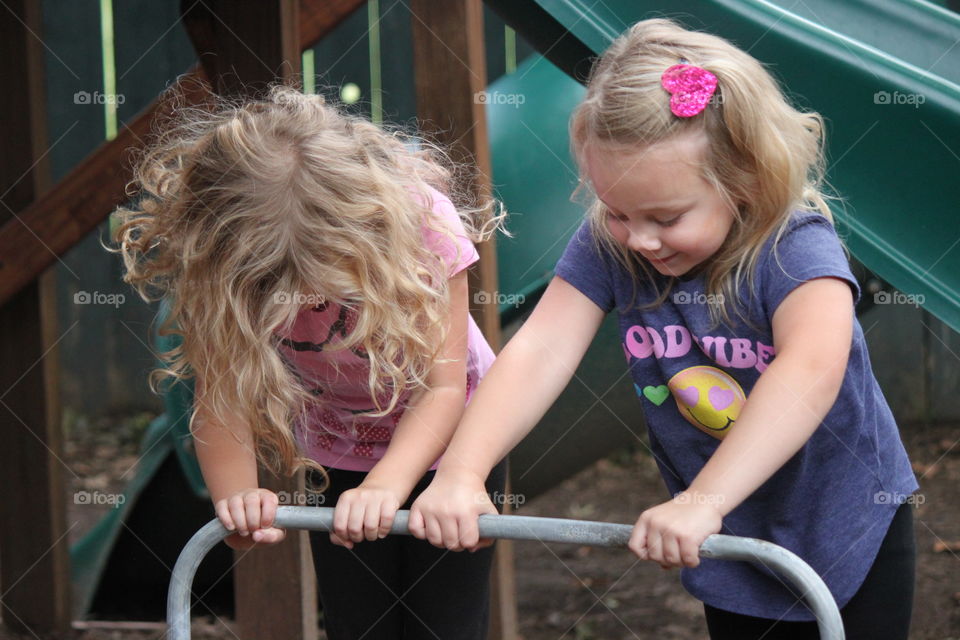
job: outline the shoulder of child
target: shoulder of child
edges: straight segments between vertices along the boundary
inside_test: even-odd
[[[819,212],[795,211],[780,235],[774,233],[767,241],[757,263],[757,284],[770,313],[788,293],[804,282],[821,277],[834,277],[847,281],[853,290],[855,299],[859,299],[859,287],[850,269],[849,261],[833,223]]]
[[[426,194],[434,220],[424,220],[423,229],[424,239],[428,248],[442,258],[447,265],[448,276],[452,276],[478,260],[479,256],[460,218],[460,214],[448,196],[435,188],[428,186]],[[423,199],[424,195],[417,193],[415,196],[420,203],[427,204]]]

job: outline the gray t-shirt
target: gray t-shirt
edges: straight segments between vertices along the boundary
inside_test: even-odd
[[[811,279],[828,276],[848,282],[857,300],[860,292],[833,226],[821,215],[797,211],[773,252],[773,237],[767,241],[758,260],[753,297],[743,284],[738,294],[749,323],[733,313],[732,326],[711,324],[703,276],[677,280],[665,303],[655,308],[639,308],[656,299],[654,288],[641,282],[635,287],[630,274],[612,256],[597,252],[588,223],[584,223],[569,243],[555,272],[606,312],[618,309],[623,350],[647,421],[652,451],[671,496],[686,489],[708,460],[737,416],[759,377],[775,356],[771,319],[780,302],[797,286]],[[861,325],[856,320],[848,365],[837,400],[807,443],[781,469],[724,519],[722,533],[771,541],[800,555],[824,580],[842,608],[864,582],[896,509],[918,486],[892,414],[873,375]],[[682,569],[681,580],[691,595],[714,607],[752,616],[790,620],[813,620],[812,614],[799,600],[800,594],[771,572],[748,563],[703,559],[697,569]],[[795,406],[782,408],[786,412],[806,411],[799,399]],[[667,281],[657,274],[656,286],[662,290]],[[777,430],[777,416],[771,416],[769,429]]]

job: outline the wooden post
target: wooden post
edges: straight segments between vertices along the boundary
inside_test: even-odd
[[[85,237],[117,206],[128,200],[123,190],[131,177],[126,159],[130,149],[137,146],[148,137],[155,119],[172,106],[155,100],[131,122],[127,122],[114,139],[104,143],[77,165],[48,192],[18,213],[18,217],[0,225],[0,306],[36,278],[39,274]],[[299,39],[301,49],[309,47],[332,30],[344,19],[363,4],[365,0],[300,0]],[[184,106],[200,106],[210,97],[197,81],[207,78],[203,68],[198,64],[183,72]],[[17,114],[25,112],[11,110],[21,102],[9,100],[2,106]],[[0,40],[0,46],[13,47],[17,39]],[[21,54],[10,49],[9,56],[21,58]],[[19,67],[13,66],[6,70],[11,72]],[[25,135],[27,128],[19,128]]]
[[[418,116],[423,130],[448,148],[455,162],[476,165],[477,171],[470,187],[481,199],[491,196],[491,170],[484,102],[480,97],[486,89],[486,76],[482,5],[481,0],[411,0],[415,78]],[[494,562],[490,639],[513,640],[517,635],[515,591],[511,542],[499,541]],[[476,300],[474,294],[479,291],[487,292],[485,305],[472,305],[479,326],[496,352],[500,346],[500,320],[496,301],[497,281],[496,246],[491,239],[479,246],[480,259],[479,268],[471,273],[471,301]]]
[[[63,470],[56,345],[59,340],[55,311],[55,269],[49,269],[0,306],[0,461],[0,485],[5,489],[0,505],[0,588],[3,622],[11,629],[30,633],[67,632],[70,628],[69,563],[67,530],[62,476]],[[26,0],[12,0],[0,14],[0,49],[4,58],[0,70],[0,86],[4,86],[5,98],[0,103],[0,132],[6,149],[0,160],[0,224],[8,222],[50,187],[47,147],[44,53],[40,4]]]
[[[259,2],[241,3],[230,0],[208,0],[201,4],[186,0],[181,3],[186,28],[196,50],[201,64],[216,93],[226,96],[250,96],[262,92],[268,83],[279,80],[292,85],[299,85],[301,51],[298,19],[299,9],[297,0],[263,0]],[[240,638],[264,640],[316,639],[317,635],[317,604],[315,578],[307,530],[290,531],[286,541],[275,546],[235,554],[237,561],[234,574],[236,618]],[[303,492],[303,473],[294,478],[278,478],[260,469],[260,486],[274,491]]]

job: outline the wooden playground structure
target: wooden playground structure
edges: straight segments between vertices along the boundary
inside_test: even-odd
[[[128,148],[141,146],[162,106],[156,101],[54,186],[45,157],[49,142],[46,132],[43,51],[40,6],[29,0],[14,0],[0,16],[6,57],[1,77],[9,90],[0,121],[8,149],[0,163],[0,184],[4,206],[0,213],[0,316],[3,389],[17,388],[3,399],[0,485],[11,488],[0,512],[0,581],[4,591],[3,623],[15,631],[68,632],[72,621],[61,427],[57,383],[57,323],[53,301],[52,265],[127,199],[123,189],[130,177],[125,159]],[[242,95],[276,80],[297,84],[301,78],[301,54],[366,2],[362,0],[269,0],[253,3],[211,0],[181,3],[182,18],[200,62],[184,72],[189,79],[204,80],[220,95]],[[486,88],[481,0],[411,0],[418,116],[438,140],[450,146],[457,161],[471,160],[480,168],[471,187],[479,194],[490,194],[489,159],[484,104],[473,97]],[[241,638],[316,638],[316,601],[306,532],[299,532],[277,548],[237,555],[235,587],[237,622]],[[502,545],[495,568],[496,592],[492,637],[511,638],[515,633],[509,546]],[[472,289],[496,290],[495,248],[488,242],[480,247],[481,265],[470,274]],[[495,304],[486,304],[476,320],[492,345],[499,345],[500,326]],[[193,82],[189,100],[200,103],[206,98],[201,83]],[[264,487],[297,489],[287,481],[263,477]],[[267,594],[282,604],[266,608],[253,606]]]

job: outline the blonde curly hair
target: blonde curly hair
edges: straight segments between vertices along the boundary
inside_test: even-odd
[[[237,418],[251,425],[258,461],[273,472],[288,474],[300,467],[320,468],[301,453],[291,426],[317,400],[276,348],[292,327],[305,296],[340,304],[356,317],[355,328],[331,349],[351,349],[369,359],[369,390],[379,417],[394,410],[403,393],[426,388],[428,373],[443,342],[448,301],[446,266],[424,246],[422,226],[453,236],[432,214],[431,187],[451,196],[473,241],[482,241],[499,226],[504,214],[493,215],[491,202],[478,205],[469,193],[455,192],[459,170],[438,147],[397,130],[388,131],[326,103],[322,97],[274,85],[264,98],[238,102],[216,97],[205,107],[178,106],[137,160],[131,185],[141,194],[137,205],[115,211],[119,224],[112,237],[127,269],[124,278],[148,302],[166,297],[171,310],[159,333],[181,335],[181,345],[162,354],[166,366],[150,372],[151,388],[164,379],[184,380],[196,375],[203,399],[190,420],[191,433],[199,412],[222,426]],[[183,88],[174,86],[164,99],[183,103]]]
[[[801,209],[818,212],[832,222],[832,215],[822,188],[824,180],[824,121],[818,113],[799,111],[789,104],[772,75],[755,59],[721,37],[687,30],[667,18],[640,21],[613,42],[591,72],[585,97],[575,110],[570,123],[571,145],[582,169],[586,148],[610,151],[638,152],[647,147],[685,135],[705,135],[708,146],[701,170],[703,178],[714,186],[734,212],[735,221],[723,245],[703,268],[713,322],[730,321],[732,310],[739,312],[737,286],[745,280],[753,291],[755,265],[763,245],[772,234],[782,235],[793,210]],[[660,84],[663,71],[682,61],[707,69],[719,79],[716,94],[701,114],[686,119],[671,114],[668,95]],[[639,256],[617,243],[607,227],[608,210],[592,193],[587,216],[600,247],[616,257],[635,277],[635,282],[657,283],[653,269]],[[677,279],[669,278],[653,305],[665,301]]]

